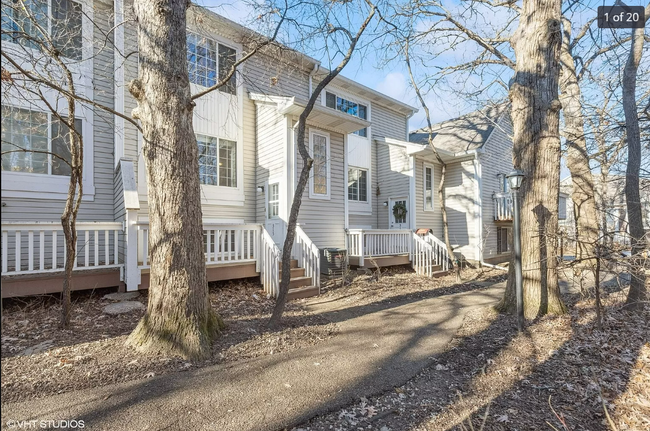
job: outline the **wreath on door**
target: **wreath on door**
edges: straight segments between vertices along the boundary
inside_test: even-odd
[[[393,209],[392,209],[395,220],[402,220],[406,218],[407,210],[408,212],[406,205],[402,202],[398,202],[394,204]]]

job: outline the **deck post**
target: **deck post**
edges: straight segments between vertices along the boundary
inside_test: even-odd
[[[358,237],[358,241],[359,241],[358,245],[359,249],[359,267],[363,267],[364,265],[364,231],[360,230]]]
[[[125,282],[127,291],[137,291],[141,281],[141,275],[138,266],[138,234],[137,223],[138,211],[140,207],[134,170],[133,162],[122,158],[119,162],[124,198],[125,215],[124,238],[124,250]]]

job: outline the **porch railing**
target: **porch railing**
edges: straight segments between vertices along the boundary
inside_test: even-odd
[[[306,269],[305,270],[305,276],[311,277],[312,281],[312,285],[320,288],[320,252],[318,248],[306,234],[300,226],[296,226],[296,235],[293,250],[293,256],[297,259],[299,267]]]
[[[204,253],[207,265],[214,265],[232,263],[256,262],[259,255],[259,239],[262,227],[260,224],[232,225],[204,222],[203,226],[204,238]],[[137,229],[137,244],[138,268],[141,270],[150,268],[150,254],[148,238],[149,232],[149,221],[139,221],[136,223]]]
[[[513,217],[513,202],[511,193],[493,193],[494,211],[494,220],[499,221],[512,221]]]
[[[277,297],[279,293],[279,269],[281,254],[280,250],[277,246],[268,231],[263,227],[261,227],[260,244],[260,253],[261,261],[260,274],[263,287],[267,295],[274,297]]]
[[[433,273],[434,259],[434,247],[423,238],[414,232],[412,232],[412,236],[413,246],[411,256],[411,264],[416,273],[416,274],[431,277]]]
[[[371,230],[357,229],[348,229],[347,236],[347,246],[349,256],[359,257],[359,266],[363,266],[365,257],[374,257],[405,254],[410,254],[412,245],[411,230],[398,230],[388,229],[384,230],[376,229]]]
[[[445,243],[435,236],[429,232],[421,238],[432,247],[433,256],[432,254],[432,260],[434,261],[434,265],[440,266],[446,272],[449,268],[450,259],[448,251]]]
[[[33,274],[55,272],[64,270],[66,255],[65,239],[61,224],[57,222],[33,222],[29,223],[15,222],[2,223],[2,275]],[[76,222],[77,238],[74,266],[75,270],[83,270],[103,268],[121,267],[119,252],[119,233],[123,228],[122,223],[116,222]]]

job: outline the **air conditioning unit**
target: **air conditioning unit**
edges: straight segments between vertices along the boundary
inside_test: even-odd
[[[330,277],[342,276],[343,271],[347,266],[348,262],[347,249],[331,248],[321,249],[320,264],[321,273]]]

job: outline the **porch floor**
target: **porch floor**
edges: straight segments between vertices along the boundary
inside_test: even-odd
[[[410,263],[410,259],[408,254],[399,254],[397,255],[392,255],[373,257],[365,257],[363,266],[359,265],[360,256],[349,256],[349,262],[350,266],[366,269],[373,269],[377,267],[384,267],[402,265],[406,265]]]
[[[36,274],[19,274],[2,276],[2,282],[1,297],[4,298],[37,295],[57,293],[61,292],[63,287],[64,271],[60,271]],[[120,279],[120,268],[101,268],[76,271],[73,275],[71,290],[87,290],[99,288],[112,287],[124,288],[124,284]]]
[[[253,260],[252,262],[217,264],[206,264],[206,274],[208,282],[217,281],[255,277],[259,277],[260,273],[256,271],[256,264]],[[137,289],[141,290],[148,289],[150,284],[150,269],[141,269],[141,282]]]

